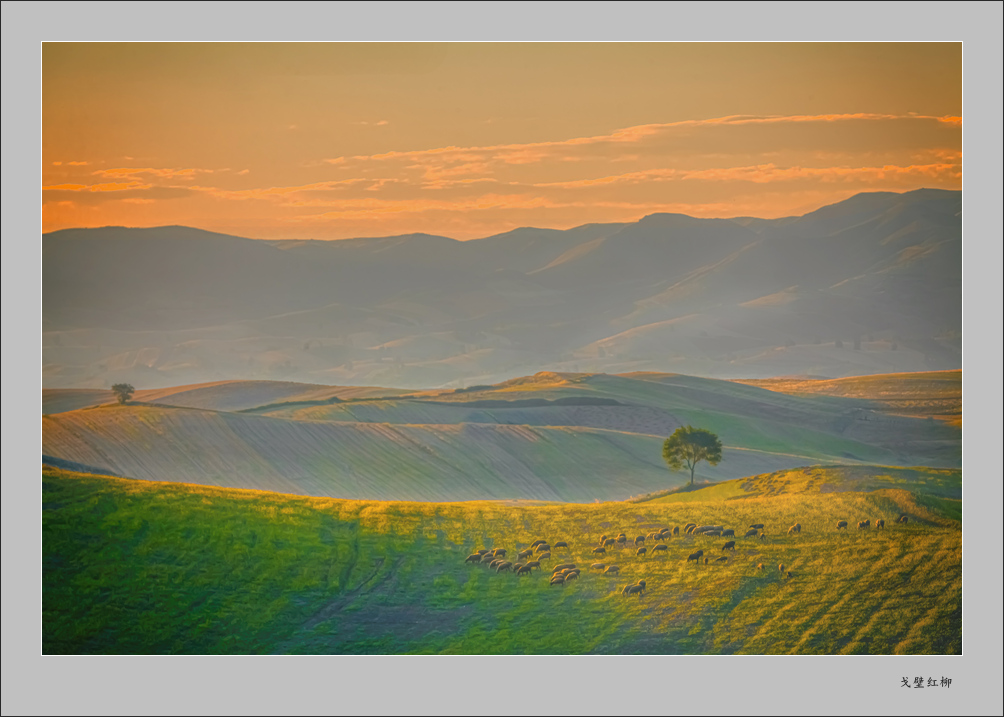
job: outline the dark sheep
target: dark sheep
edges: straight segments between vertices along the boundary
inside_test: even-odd
[[[750,529],[745,533],[744,537],[748,538],[749,537],[755,537],[759,534],[757,529]]]
[[[506,549],[500,548],[493,550],[492,553],[495,557],[505,557],[507,553]]]
[[[601,563],[595,563],[590,566],[592,570],[593,569],[603,570],[606,566],[605,564]]]
[[[512,571],[512,563],[508,561],[504,561],[496,567],[496,573],[500,573],[504,571]]]
[[[489,568],[495,569],[500,563],[507,562],[500,558],[494,558],[489,564]]]
[[[796,523],[793,527],[795,533],[799,533],[799,535],[801,531],[801,527],[802,527],[800,523]]]
[[[616,537],[616,542],[622,544],[627,542],[627,538],[626,534],[622,533]]]
[[[899,523],[907,524],[908,520],[908,516],[904,514],[905,515],[900,515],[897,521]]]
[[[577,579],[579,574],[577,571],[571,571],[565,574],[563,579],[566,583],[571,580]]]
[[[735,542],[733,539],[732,541],[728,541],[722,546],[722,551],[730,550],[735,551]]]
[[[529,547],[532,549],[536,548],[538,545],[546,543],[546,541],[539,539],[532,542]]]
[[[719,562],[728,561],[728,557],[726,556],[722,556],[718,558],[717,558],[715,562]]]
[[[687,532],[693,528],[697,527],[697,524],[693,523],[687,523],[684,528],[684,532]]]
[[[600,545],[604,545],[605,541],[606,541],[608,536],[604,534],[600,536],[599,541],[598,541]]]
[[[646,540],[645,536],[637,536],[634,542],[636,546],[639,545],[644,544],[645,540]]]
[[[518,561],[532,556],[533,552],[532,548],[529,548],[518,552],[517,557]]]
[[[764,524],[760,523],[755,523],[757,524],[752,524],[748,527],[752,529],[760,530],[764,528]]]
[[[885,527],[885,523],[884,519],[880,519],[882,518],[876,520],[875,524],[875,528],[878,529],[882,529]]]
[[[468,555],[464,562],[466,563],[473,562],[480,562],[482,556],[478,553],[473,553]]]
[[[837,523],[837,529],[845,529],[849,526],[846,520],[842,520]]]
[[[647,553],[647,549],[644,547],[639,547],[636,552],[636,556],[643,556]]]
[[[552,577],[548,585],[564,585],[564,574],[558,575]]]
[[[641,590],[643,593],[646,588],[646,580],[642,579],[638,581],[637,585]]]
[[[516,570],[516,574],[519,576],[528,575],[532,575],[532,569],[527,565],[523,565]]]
[[[787,535],[792,535],[796,532],[794,526],[791,526],[787,531]]]
[[[551,548],[548,544],[544,543],[536,546],[535,551],[537,553],[545,552],[549,552]]]
[[[791,571],[786,571],[785,576],[786,574],[786,578],[790,578],[793,576],[793,572]]]
[[[761,532],[758,537],[759,537],[760,540],[763,541],[766,539],[766,534],[765,532]]]
[[[537,555],[536,558],[538,561],[547,559],[548,561],[551,557],[551,553],[549,552],[544,552]]]
[[[480,563],[487,564],[496,558],[487,552],[481,556]]]
[[[668,552],[668,545],[660,543],[652,547],[652,552],[653,556],[656,552]]]
[[[674,536],[679,536],[680,532],[680,530],[679,526],[675,526],[672,532]]]
[[[526,563],[525,567],[529,568],[532,571],[533,568],[540,570],[541,568],[539,561],[531,561],[527,563]]]
[[[698,564],[703,554],[704,550],[700,550],[690,554],[687,558],[687,562],[694,561]]]
[[[621,594],[628,595],[638,595],[639,599],[644,590],[644,587],[638,584],[634,585],[630,585],[624,588]]]
[[[604,570],[604,574],[619,574],[619,566],[611,565]]]
[[[564,570],[569,569],[573,569],[577,566],[573,563],[568,564],[563,564],[555,566],[552,571],[554,573]]]
[[[561,548],[567,548],[569,547],[566,541],[559,541],[554,544],[554,549]]]
[[[706,557],[704,559],[704,564],[707,565],[709,564],[709,559],[710,558]]]
[[[786,567],[783,563],[778,565],[778,569],[780,573],[784,573],[785,571],[785,567]]]
[[[602,546],[604,547],[608,547],[613,546],[616,544],[616,540],[613,538],[606,538],[608,539],[604,540]]]
[[[734,529],[727,529],[722,531],[722,537],[734,537],[735,533]]]
[[[483,555],[489,552],[491,552],[487,549],[481,549],[477,551],[476,551],[479,555]]]
[[[523,567],[523,563],[517,562],[512,565],[512,570],[515,574],[516,573],[518,572],[519,568]]]
[[[592,550],[592,553],[597,554],[605,554],[607,550],[603,547],[597,547]]]
[[[867,520],[863,521],[859,521],[857,524],[857,528],[860,529],[869,528],[870,526],[870,520]]]

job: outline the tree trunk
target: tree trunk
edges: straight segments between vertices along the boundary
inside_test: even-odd
[[[691,465],[690,471],[691,473],[691,479],[690,484],[691,488],[693,486],[694,478],[694,473],[696,466],[696,462]]]

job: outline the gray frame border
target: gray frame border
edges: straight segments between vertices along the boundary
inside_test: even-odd
[[[910,713],[915,714],[1000,714],[1001,559],[996,552],[1001,501],[1000,461],[1001,411],[1001,72],[1002,4],[981,2],[818,2],[812,3],[532,2],[138,3],[5,2],[2,7],[2,290],[3,294],[2,413],[2,710],[4,714],[372,713],[503,714],[516,711],[706,713],[763,711],[784,714]],[[964,255],[965,446],[964,656],[788,657],[241,657],[40,657],[40,525],[36,507],[38,458],[41,425],[24,421],[21,406],[37,406],[41,384],[40,121],[40,42],[81,40],[492,41],[962,41],[964,57],[965,224]],[[899,675],[951,676],[952,690],[900,693]],[[466,685],[481,684],[486,677],[510,686],[500,699]],[[38,298],[36,314],[25,310],[28,295]]]

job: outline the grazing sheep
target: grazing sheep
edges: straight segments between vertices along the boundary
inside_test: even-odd
[[[661,536],[661,532],[657,531],[655,531],[647,534],[646,538],[650,540],[654,540]]]
[[[637,557],[643,556],[647,553],[647,549],[645,547],[641,547],[637,549],[636,554]]]
[[[508,561],[504,561],[496,567],[496,573],[500,573],[504,571],[512,571],[512,563]]]
[[[783,563],[778,565],[778,569],[780,573],[784,573],[785,571],[785,567],[786,567]]]
[[[541,570],[541,566],[539,561],[531,561],[529,562],[524,566],[532,570],[534,568]]]
[[[663,552],[668,553],[668,545],[660,543],[652,547],[652,552],[653,556],[656,552]]]
[[[473,553],[468,555],[464,562],[466,563],[473,562],[480,562],[482,556],[478,553]]]
[[[710,558],[706,557],[704,559],[704,564],[707,565],[709,564],[709,559]]]
[[[880,519],[882,518],[876,520],[875,524],[875,528],[878,529],[882,529],[885,527],[885,523],[884,519]]]
[[[515,574],[516,573],[518,572],[519,568],[523,567],[523,563],[517,562],[512,565],[512,570]]]
[[[591,569],[596,569],[601,570],[605,569],[606,565],[602,563],[595,563],[590,566]]]
[[[573,569],[576,567],[575,564],[562,564],[554,567],[551,573],[556,573],[565,570]]]
[[[579,574],[577,571],[571,571],[568,573],[564,574],[563,579],[565,583],[571,580],[577,579]]]
[[[518,552],[517,557],[518,561],[532,556],[533,552],[532,548],[529,548]]]
[[[561,548],[567,548],[569,547],[566,541],[557,541],[554,545],[554,549]]]
[[[604,570],[604,574],[619,574],[619,566],[611,565]]]
[[[764,524],[760,523],[755,523],[757,524],[752,524],[748,527],[752,529],[760,530],[764,528]]]
[[[845,529],[849,526],[846,520],[840,520],[842,521],[838,521],[837,526],[836,526],[838,530],[842,528]]]
[[[607,550],[603,547],[597,547],[592,550],[592,553],[597,554],[605,554]]]
[[[727,529],[722,531],[722,537],[735,537],[735,533],[734,529]]]
[[[748,538],[749,537],[755,537],[759,534],[757,529],[750,529],[745,533],[744,537]]]
[[[792,526],[794,528],[794,532],[800,534],[801,530],[801,526],[802,527],[800,523],[797,523]]]
[[[489,552],[491,552],[487,549],[481,549],[477,551],[476,551],[479,555],[483,555]]]
[[[786,578],[790,578],[793,576],[793,572],[791,571],[786,571]]]
[[[695,528],[696,528],[696,525],[689,525],[684,529],[684,533],[689,535],[693,533]]]
[[[598,541],[600,545],[604,545],[605,541],[606,541],[608,536],[604,534],[600,536],[599,541]]]
[[[672,532],[674,536],[679,536],[680,532],[680,530],[679,526],[675,526]]]
[[[626,534],[622,533],[616,537],[616,542],[622,544],[627,542],[627,538]]]
[[[766,534],[765,532],[761,532],[758,537],[759,537],[760,540],[763,541],[766,539]]]
[[[544,552],[537,555],[536,557],[537,561],[547,559],[549,560],[551,557],[551,553],[549,552]]]
[[[539,545],[535,548],[535,552],[538,553],[545,552],[549,552],[551,548],[548,544],[544,543]]]
[[[867,520],[863,521],[859,521],[857,524],[857,528],[860,529],[869,528],[870,526],[870,520]]]
[[[644,587],[638,584],[634,585],[630,585],[624,588],[621,594],[628,595],[638,595],[639,599],[644,590]]]
[[[644,544],[645,540],[646,540],[645,536],[637,536],[634,542],[636,546],[639,545]]]
[[[787,535],[789,536],[794,534],[795,532],[794,526],[791,526],[787,531]]]
[[[637,584],[637,585],[643,593],[646,588],[646,582],[644,579],[640,579]]]
[[[495,568],[500,564],[505,561],[500,558],[496,558],[491,560],[489,564],[489,568]]]
[[[488,564],[492,560],[496,559],[490,553],[486,552],[485,554],[481,555],[480,562],[483,564]]]
[[[553,576],[549,582],[549,585],[564,585],[564,575],[556,575],[558,576]]]
[[[603,547],[607,547],[614,546],[616,542],[617,541],[613,538],[606,538],[608,539],[604,540],[602,545]]]
[[[687,556],[687,560],[688,564],[692,559],[697,564],[703,556],[703,550],[699,550]]]
[[[523,565],[516,570],[516,574],[519,576],[528,575],[532,575],[532,568],[526,565]]]
[[[492,554],[496,557],[505,557],[507,552],[506,549],[500,548],[498,548],[494,550],[493,549]]]
[[[763,571],[765,566],[764,565],[763,563],[758,563],[756,567],[756,570],[759,571]]]
[[[733,539],[732,541],[728,541],[722,546],[722,551],[730,550],[735,551],[735,542]]]
[[[726,556],[722,556],[718,558],[717,558],[715,562],[719,562],[728,561],[728,557]]]
[[[531,550],[537,547],[538,545],[546,543],[546,541],[539,539],[534,541],[529,546]]]
[[[901,523],[906,524],[908,521],[908,516],[904,514],[899,516],[897,520],[898,523]]]
[[[697,524],[693,523],[687,523],[684,528],[684,532],[688,532],[693,528],[697,527]]]

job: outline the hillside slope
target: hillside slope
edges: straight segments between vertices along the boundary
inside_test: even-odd
[[[686,500],[539,506],[493,502],[451,503],[387,503],[336,500],[110,478],[45,469],[42,476],[43,524],[42,650],[51,654],[962,654],[962,623],[960,502],[945,495],[961,489],[958,472],[937,475],[937,496],[925,491],[923,471],[891,488],[872,486],[855,477],[856,489],[824,493],[814,489],[776,495],[767,487],[779,477],[758,477],[684,494]],[[634,536],[689,522],[726,525],[740,531],[751,523],[765,523],[766,539],[737,539],[736,551],[722,551],[723,538],[674,535],[659,556],[636,556]],[[463,562],[472,549],[504,547],[513,555],[536,539],[568,542],[569,549],[556,548],[541,573],[518,577]],[[573,562],[583,568],[579,579],[557,587],[547,585],[552,564]],[[628,534],[628,547],[610,547],[604,557],[591,553],[600,536]],[[648,584],[639,597],[622,596],[623,588],[642,579]],[[614,577],[588,567],[598,560],[621,567]],[[887,522],[884,530],[853,528],[865,518]],[[686,560],[698,548],[711,558],[709,565]],[[839,469],[828,468],[827,481],[840,483]],[[786,527],[800,521],[802,533],[786,536]],[[724,499],[713,492],[724,490],[744,497]],[[850,521],[851,530],[836,530],[837,520]],[[875,468],[877,485],[888,469]]]

